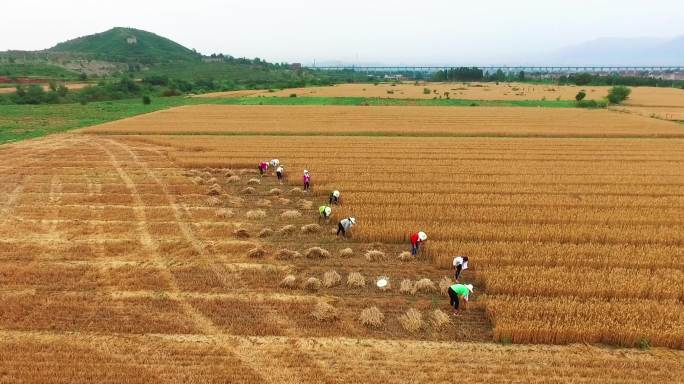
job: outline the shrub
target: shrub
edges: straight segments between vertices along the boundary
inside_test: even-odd
[[[359,319],[362,325],[369,327],[382,327],[384,320],[384,315],[377,307],[373,306],[363,309],[361,312]]]
[[[289,94],[289,97],[292,98],[296,98],[297,96],[297,94],[296,93],[293,93]]]
[[[439,329],[450,322],[450,319],[448,315],[439,309],[435,309],[431,314],[431,323],[433,327]]]
[[[274,232],[271,228],[263,228],[257,235],[259,238],[263,238],[272,236]]]
[[[628,98],[631,92],[630,88],[623,86],[614,86],[609,90],[607,98],[611,104],[619,104]]]
[[[347,286],[352,287],[364,287],[365,285],[365,279],[363,275],[361,273],[357,272],[353,272],[348,275],[347,280]]]
[[[279,229],[278,232],[281,235],[288,235],[292,234],[296,231],[296,227],[293,225],[286,225]]]
[[[385,256],[385,255],[382,251],[374,250],[370,250],[365,253],[365,257],[368,261],[375,262],[379,261],[384,260]]]
[[[351,248],[345,248],[339,251],[339,253],[340,257],[345,258],[347,258],[352,257],[354,252],[353,251]]]
[[[424,278],[419,280],[415,283],[415,284],[413,288],[412,294],[421,293],[428,293],[436,291],[437,289],[434,283],[430,279]]]
[[[576,102],[576,107],[581,108],[593,109],[597,109],[606,108],[607,106],[607,102],[603,100],[582,100]]]
[[[398,317],[398,319],[402,327],[407,331],[413,333],[419,331],[423,327],[423,323],[422,314],[418,310],[411,308],[404,314]]]
[[[315,320],[324,322],[337,320],[339,316],[338,314],[338,310],[331,305],[327,303],[321,301],[316,304],[312,313],[311,314]]]
[[[303,289],[305,289],[309,291],[318,291],[321,287],[321,282],[318,278],[312,277],[310,277],[305,281],[303,285]]]
[[[146,95],[142,97],[142,103],[145,105],[150,105],[152,101],[150,97]]]
[[[323,278],[323,286],[327,288],[329,288],[337,285],[340,283],[341,279],[340,275],[335,271],[334,270],[330,270],[330,271],[324,273]]]
[[[649,349],[651,345],[649,340],[645,338],[642,338],[638,340],[638,347],[643,350],[645,349]]]
[[[301,232],[304,234],[315,234],[321,232],[321,227],[317,224],[309,224],[301,227]]]
[[[576,96],[575,95],[575,100],[578,101],[578,102],[583,100],[586,96],[586,92],[583,90],[579,92],[578,92]]]
[[[280,282],[279,286],[285,288],[294,289],[296,286],[296,277],[293,275],[288,275]]]
[[[245,215],[246,218],[251,219],[262,219],[266,217],[266,213],[264,210],[258,209],[256,210],[249,210]]]
[[[233,210],[225,208],[220,208],[222,209],[218,209],[215,214],[217,218],[226,219],[232,217],[234,214]]]
[[[428,88],[424,88],[423,90],[423,94],[427,95],[431,94],[431,90]]]
[[[301,217],[302,213],[296,210],[287,210],[280,215],[282,219],[295,219]]]
[[[413,282],[409,279],[403,279],[400,284],[400,292],[403,293],[407,294],[412,292],[413,290]]]
[[[275,258],[281,260],[287,260],[301,257],[301,255],[299,252],[287,249],[282,249],[275,253]]]
[[[330,257],[330,253],[326,250],[322,248],[318,247],[314,247],[307,249],[304,254],[306,258],[315,259],[319,259],[328,258]]]

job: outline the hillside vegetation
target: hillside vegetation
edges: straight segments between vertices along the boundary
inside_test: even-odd
[[[58,44],[46,51],[53,53],[66,53],[101,60],[119,62],[136,62],[144,64],[149,64],[179,61],[199,61],[202,55],[171,40],[146,31],[130,28],[117,27],[101,33],[77,38]]]

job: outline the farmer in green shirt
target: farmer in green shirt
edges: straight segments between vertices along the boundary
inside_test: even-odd
[[[473,284],[455,284],[450,286],[448,292],[450,299],[450,303],[454,308],[454,316],[459,316],[459,303],[461,296],[464,301],[464,308],[468,301],[469,294],[473,292]]]
[[[319,223],[322,219],[323,220],[327,223],[331,215],[332,211],[331,207],[323,205],[319,207]]]

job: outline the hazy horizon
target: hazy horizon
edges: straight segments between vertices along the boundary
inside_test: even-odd
[[[525,57],[539,56],[566,47],[601,38],[621,38],[652,37],[666,39],[684,34],[679,18],[684,12],[684,3],[670,0],[653,0],[645,7],[642,1],[580,1],[563,8],[555,2],[532,0],[512,2],[496,0],[465,5],[445,0],[431,0],[403,5],[387,0],[368,2],[353,0],[342,3],[317,2],[308,0],[288,3],[268,0],[224,4],[217,0],[146,2],[122,0],[112,4],[78,0],[45,3],[37,0],[26,0],[3,5],[5,15],[22,15],[22,21],[0,23],[0,50],[41,50],[72,38],[102,32],[116,26],[143,29],[171,39],[204,54],[225,53],[240,57],[260,57],[272,62],[343,62],[397,64],[500,64],[506,62],[519,62]]]

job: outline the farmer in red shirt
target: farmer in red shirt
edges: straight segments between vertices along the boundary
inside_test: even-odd
[[[415,233],[411,236],[412,251],[412,255],[415,256],[417,255],[419,248],[422,243],[423,242],[427,240],[427,236],[423,231]]]

